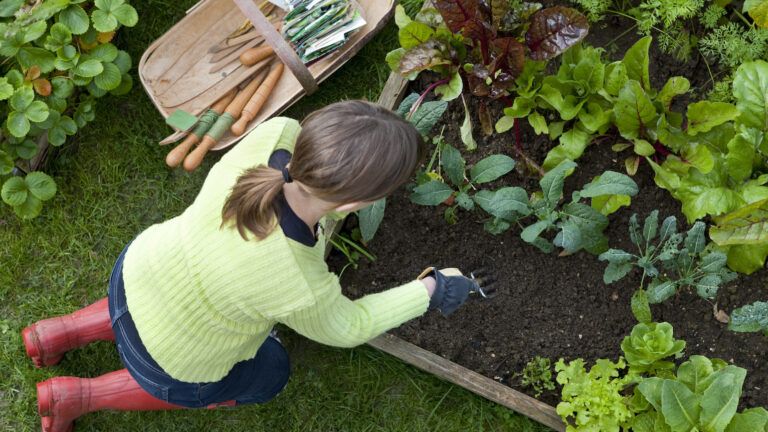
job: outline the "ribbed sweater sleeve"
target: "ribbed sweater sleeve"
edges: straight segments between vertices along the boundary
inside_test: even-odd
[[[429,303],[429,297],[423,283],[419,281],[414,281],[407,284],[379,293],[368,295],[355,301],[350,300],[342,294],[337,281],[335,289],[317,300],[317,304],[284,317],[279,320],[304,336],[323,344],[340,347],[352,347],[363,343],[385,332],[425,313]]]

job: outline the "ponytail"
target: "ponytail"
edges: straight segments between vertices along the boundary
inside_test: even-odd
[[[281,192],[283,184],[291,177],[286,178],[287,170],[281,171],[262,165],[246,170],[238,179],[224,205],[222,212],[222,226],[228,223],[233,223],[243,239],[248,240],[246,231],[251,231],[259,240],[267,237],[275,227],[278,209],[277,198]]]
[[[257,239],[264,239],[275,229],[278,210],[277,199],[285,183],[296,181],[301,190],[328,203],[343,204],[366,201],[374,201],[390,194],[410,179],[424,156],[424,141],[415,127],[394,113],[380,106],[362,101],[347,101],[332,104],[307,116],[297,137],[290,163],[290,171],[273,169],[263,165],[245,171],[238,180],[224,206],[222,213],[223,224],[230,223],[236,226],[241,236],[247,240],[247,231],[251,231]]]

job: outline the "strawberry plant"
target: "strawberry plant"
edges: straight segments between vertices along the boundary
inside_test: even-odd
[[[12,207],[18,216],[25,219],[36,217],[42,209],[42,202],[51,198],[57,191],[53,179],[41,172],[28,173],[24,178],[10,176],[15,173],[22,174],[24,170],[14,171],[14,166],[24,167],[38,152],[38,141],[44,139],[52,146],[59,146],[94,118],[94,99],[110,94],[117,95],[128,93],[133,81],[128,73],[131,66],[130,56],[111,43],[116,31],[122,26],[134,26],[138,19],[135,9],[123,0],[46,0],[34,2],[19,0],[2,0],[0,4],[0,55],[4,59],[0,66],[0,116],[3,120],[0,131],[0,176],[3,201]]]

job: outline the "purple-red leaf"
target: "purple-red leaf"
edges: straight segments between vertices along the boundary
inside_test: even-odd
[[[531,23],[526,35],[526,43],[531,52],[531,58],[535,60],[545,60],[553,58],[580,41],[587,35],[589,26],[586,17],[574,9],[561,6],[557,6],[538,11],[531,18]]]
[[[442,42],[435,40],[429,40],[405,52],[402,57],[399,64],[399,71],[404,77],[414,72],[419,72],[427,69],[431,69],[437,66],[451,64],[449,57],[450,55],[449,48]]]
[[[454,33],[458,33],[466,26],[469,21],[475,20],[482,7],[479,0],[436,0],[435,5],[449,29]]]
[[[494,74],[498,71],[512,75],[513,80],[521,73],[525,62],[525,47],[514,38],[510,37],[494,39],[491,48],[494,65],[491,69]]]

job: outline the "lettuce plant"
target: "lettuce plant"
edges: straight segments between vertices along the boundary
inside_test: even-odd
[[[596,431],[605,432],[618,432],[625,429],[635,414],[630,402],[630,398],[623,393],[626,388],[635,382],[635,377],[630,374],[622,376],[626,368],[626,363],[622,357],[616,362],[604,359],[598,359],[593,367],[587,372],[584,361],[580,358],[566,364],[562,358],[556,364],[557,382],[562,385],[561,401],[556,408],[557,413],[562,417],[567,426],[566,432]]]
[[[677,232],[677,222],[674,216],[667,217],[659,227],[658,211],[654,210],[645,220],[641,229],[636,213],[630,219],[629,233],[631,241],[637,246],[638,254],[616,249],[610,249],[599,256],[599,260],[608,262],[603,278],[604,282],[610,284],[623,278],[634,268],[640,268],[643,272],[640,289],[645,289],[648,302],[653,304],[663,302],[675,294],[678,290],[686,288],[695,288],[698,295],[706,299],[713,299],[722,284],[734,280],[736,276],[726,268],[726,255],[718,251],[710,251],[706,250],[705,223],[697,221],[685,234]],[[645,282],[649,277],[650,281],[645,287]]]
[[[600,358],[588,373],[581,358],[566,364],[562,359],[556,364],[557,382],[563,385],[562,401],[557,407],[557,412],[567,424],[567,431],[578,432],[610,431],[659,432],[759,432],[768,430],[768,411],[762,408],[752,408],[737,412],[747,370],[720,360],[698,355],[691,356],[677,368],[669,361],[661,367],[651,366],[680,353],[685,342],[673,340],[671,325],[665,323],[637,324],[622,344],[623,353],[631,357],[629,371],[622,356],[616,363]]]
[[[718,432],[735,431],[757,431],[764,430],[768,417],[768,411],[760,408],[750,410],[737,414],[738,405],[746,375],[745,369],[719,361],[714,361],[702,356],[691,356],[689,360],[680,365],[675,376],[670,378],[650,377],[644,379],[636,387],[650,405],[648,412],[642,414],[635,419],[632,430],[639,432],[666,430],[671,432],[692,430]],[[760,427],[744,429],[742,425],[760,425]],[[666,425],[661,430],[650,425]]]
[[[538,356],[534,356],[525,366],[519,375],[521,379],[521,386],[533,389],[535,397],[539,397],[545,390],[551,391],[555,389],[555,384],[552,375],[552,367],[550,359]]]
[[[138,16],[134,8],[122,0],[45,0],[33,2],[18,0],[2,0],[0,4],[0,73],[0,116],[3,120],[0,126],[0,177],[3,201],[12,207],[18,216],[25,219],[36,217],[42,209],[42,202],[53,197],[57,189],[53,179],[41,172],[28,173],[24,178],[10,175],[30,170],[28,162],[38,153],[38,142],[43,139],[53,146],[59,146],[94,118],[94,102],[96,98],[111,94],[118,95],[127,93],[133,84],[128,73],[131,66],[130,56],[110,42],[121,25],[129,27],[137,24]],[[15,165],[23,168],[14,172]]]
[[[674,368],[674,363],[663,360],[669,357],[679,355],[685,347],[685,341],[674,339],[672,325],[666,322],[658,323],[639,323],[632,330],[631,334],[623,339],[621,347],[630,369],[639,373],[651,372],[656,375],[663,370],[669,370]]]

